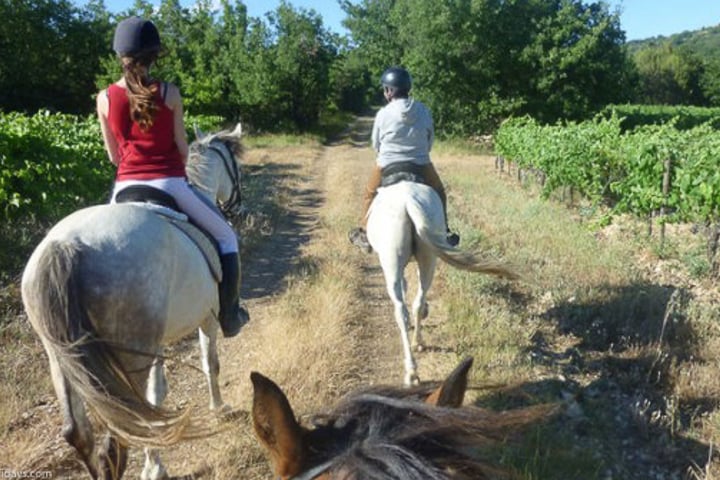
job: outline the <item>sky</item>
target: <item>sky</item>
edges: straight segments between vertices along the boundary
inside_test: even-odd
[[[621,13],[621,26],[626,33],[627,40],[638,40],[658,36],[667,36],[689,30],[695,30],[705,27],[720,25],[720,0],[606,0],[612,9],[619,8]],[[313,9],[322,16],[324,25],[331,30],[338,33],[346,33],[341,23],[345,15],[336,0],[290,0],[291,4],[297,8]],[[278,6],[279,0],[243,0],[251,17],[262,17],[266,12],[274,10]],[[115,13],[129,9],[135,0],[105,0],[105,4],[109,11]],[[181,0],[182,5],[191,5],[194,0]],[[84,0],[76,0],[77,5],[84,5]],[[153,3],[161,4],[161,0],[149,0]]]

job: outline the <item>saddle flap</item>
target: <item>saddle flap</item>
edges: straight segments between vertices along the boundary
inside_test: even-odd
[[[205,258],[215,279],[219,283],[222,279],[222,271],[219,254],[216,244],[201,230],[189,222],[180,220],[174,218],[166,217],[169,222],[190,238],[197,246]]]

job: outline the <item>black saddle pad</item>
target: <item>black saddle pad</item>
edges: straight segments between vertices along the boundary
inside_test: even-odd
[[[135,202],[145,202],[160,205],[182,213],[173,197],[169,194],[161,190],[151,186],[145,185],[133,185],[125,188],[116,194],[115,199],[116,203]]]

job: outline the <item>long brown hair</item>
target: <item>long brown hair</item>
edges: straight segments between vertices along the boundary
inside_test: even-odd
[[[137,123],[143,131],[147,131],[153,124],[158,107],[156,101],[156,96],[158,89],[158,84],[151,81],[147,71],[150,65],[157,60],[160,50],[154,49],[139,52],[131,56],[122,57],[123,73],[127,87],[127,93],[130,105],[130,111],[131,119]]]

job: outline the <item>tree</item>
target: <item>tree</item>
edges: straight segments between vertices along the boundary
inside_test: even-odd
[[[276,43],[273,48],[275,55],[274,67],[281,94],[279,99],[280,104],[275,106],[286,111],[289,117],[296,127],[303,129],[316,125],[322,110],[326,103],[329,89],[329,76],[330,66],[336,55],[336,50],[332,41],[332,37],[322,24],[322,19],[314,10],[296,9],[283,0],[274,13],[270,16],[271,24],[275,27]]]
[[[345,24],[373,75],[378,75],[387,65],[400,64],[409,69],[414,79],[414,95],[430,105],[440,134],[464,135],[493,130],[502,119],[514,114],[530,114],[547,121],[563,118],[582,118],[590,116],[608,103],[624,101],[632,70],[625,54],[623,34],[617,13],[610,13],[607,5],[601,1],[587,4],[580,0],[363,0],[359,5],[343,0],[341,4],[349,16]]]
[[[0,0],[0,15],[6,20],[0,23],[0,109],[32,112],[44,108],[73,113],[89,112],[94,108],[91,93],[94,89],[94,77],[99,68],[99,59],[110,50],[107,40],[110,29],[107,12],[101,2],[92,2],[86,10],[79,10],[66,0]]]
[[[711,88],[712,80],[705,75],[705,65],[695,54],[681,47],[675,47],[668,40],[658,43],[652,43],[636,50],[633,55],[633,59],[636,64],[640,81],[638,96],[638,103],[670,105],[707,105],[708,101],[704,92],[704,88]]]
[[[625,36],[620,27],[618,13],[609,13],[608,6],[603,2],[586,4],[578,0],[549,0],[544,3],[548,10],[537,22],[532,40],[523,52],[523,60],[534,73],[530,80],[531,89],[525,111],[542,120],[553,122],[559,119],[584,119],[597,112],[608,103],[620,103],[629,99],[627,86],[631,83],[631,68],[624,48]]]

